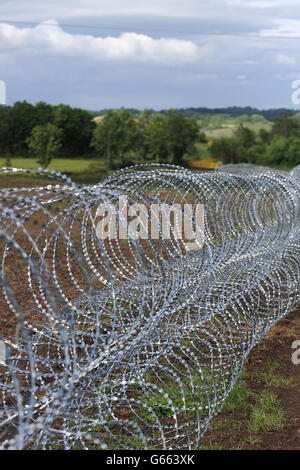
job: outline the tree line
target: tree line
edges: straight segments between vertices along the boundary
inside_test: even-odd
[[[96,124],[93,122],[91,114],[87,111],[62,104],[55,106],[42,102],[33,105],[25,101],[20,101],[11,106],[0,106],[0,152],[1,156],[19,156],[23,157],[30,156],[32,152],[32,146],[28,145],[30,140],[33,135],[41,138],[49,133],[51,141],[56,140],[55,151],[62,157],[74,157],[91,153],[90,144]]]
[[[107,170],[118,169],[128,165],[153,161],[168,162],[177,165],[181,164],[183,155],[192,148],[199,136],[199,128],[195,119],[187,118],[172,110],[163,115],[147,110],[136,115],[126,109],[117,110],[108,110],[96,124],[92,114],[88,111],[62,104],[54,106],[39,101],[35,106],[23,100],[23,102],[17,102],[12,106],[0,106],[0,153],[2,157],[36,155],[41,166],[47,167],[53,157],[61,157],[94,156],[105,160]]]
[[[243,116],[248,116],[248,117],[260,115],[261,116],[268,121],[274,122],[279,115],[284,112],[288,112],[295,115],[298,111],[285,108],[280,108],[261,110],[248,106],[244,107],[232,106],[230,107],[215,108],[197,107],[181,108],[175,109],[176,112],[183,115],[185,117],[193,117],[196,119],[202,119],[204,115],[208,116],[212,116],[225,115],[229,117],[235,118]],[[90,111],[94,116],[103,115],[108,111],[104,109],[99,111]],[[141,111],[137,109],[132,108],[128,110],[137,116]],[[169,110],[162,110],[158,112],[161,114],[166,114]]]
[[[0,106],[0,156],[8,158],[19,156],[23,157],[36,156],[41,166],[47,167],[53,157],[73,158],[78,157],[94,157],[105,162],[106,170],[113,170],[140,163],[154,162],[169,163],[182,166],[189,158],[201,158],[198,143],[208,143],[209,140],[194,117],[187,117],[173,109],[160,113],[150,110],[137,113],[132,110],[124,109],[107,111],[95,121],[92,112],[62,104],[54,106],[43,102],[33,105],[24,101],[17,102],[12,106]],[[300,115],[284,111],[276,117],[270,132],[262,128],[256,133],[241,122],[231,137],[216,138],[210,143],[209,151],[211,156],[226,163],[239,163],[243,162],[277,166],[283,165],[294,166],[300,163]]]
[[[115,169],[126,166],[139,163],[153,162],[153,161],[178,165],[182,164],[182,158],[187,151],[191,152],[196,142],[201,136],[196,120],[192,118],[186,118],[172,110],[163,115],[147,110],[136,116],[124,108],[120,111],[107,111],[96,127],[91,144],[98,154],[102,156],[106,159],[108,169]]]
[[[281,108],[262,110],[248,106],[244,107],[232,106],[233,107],[215,108],[207,108],[203,107],[193,108],[184,108],[176,109],[176,111],[186,117],[191,117],[200,118],[204,115],[226,115],[234,118],[247,115],[247,116],[251,116],[258,115],[263,116],[267,121],[274,122],[280,114],[285,113],[295,114],[299,111],[291,110],[285,108]]]
[[[241,123],[234,132],[233,137],[226,137],[215,139],[212,143],[210,150],[211,155],[224,163],[249,163],[261,165],[280,166],[284,166],[293,167],[300,163],[300,126],[299,115],[294,115],[289,112],[283,111],[277,117],[269,131],[262,128],[256,133],[248,127]]]

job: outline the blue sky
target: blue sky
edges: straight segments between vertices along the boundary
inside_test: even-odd
[[[186,0],[182,1],[164,0],[109,0],[54,0],[47,2],[32,0],[2,0],[0,4],[0,80],[5,81],[8,104],[25,99],[33,103],[41,100],[54,104],[63,102],[75,106],[96,110],[107,108],[127,107],[160,109],[174,107],[214,107],[251,105],[259,108],[292,107],[292,82],[300,78],[300,15],[299,0]],[[72,28],[64,25],[80,26]],[[8,21],[19,21],[14,24]]]

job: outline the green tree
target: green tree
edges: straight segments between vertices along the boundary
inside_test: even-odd
[[[38,163],[40,163],[43,168],[47,168],[50,163],[52,158],[56,155],[61,146],[61,142],[62,132],[54,124],[48,123],[49,124],[35,126],[32,131],[31,136],[27,140],[28,145],[31,150],[35,153],[38,158]]]
[[[199,131],[198,134],[198,139],[197,137],[198,142],[203,143],[207,143],[208,141],[207,137],[204,131]]]
[[[245,126],[241,123],[237,128],[234,133],[234,137],[246,148],[248,148],[255,144],[256,140],[255,133],[249,128]]]
[[[291,113],[287,112],[281,112],[276,119],[273,125],[272,130],[272,134],[287,138],[293,136],[300,136],[300,124],[294,117]]]
[[[283,165],[292,167],[300,164],[300,138],[292,136],[288,138],[281,137],[279,136],[275,136],[270,144],[267,148],[263,162],[264,164],[278,166]]]
[[[287,138],[280,136],[275,136],[270,144],[267,148],[263,161],[264,164],[269,165],[279,165],[286,162],[286,158],[289,146],[289,142]]]
[[[0,106],[0,150],[1,156],[3,156],[10,152],[13,148],[13,127],[11,107],[7,106]]]
[[[12,151],[22,156],[27,153],[28,149],[27,144],[27,138],[29,137],[34,126],[38,124],[37,119],[35,107],[31,104],[26,101],[20,102],[15,102],[11,110],[11,120],[12,128],[11,126],[12,144]]]
[[[147,130],[153,116],[153,111],[147,109],[145,110],[139,114],[137,123],[138,123],[138,153],[140,161],[144,163],[148,158],[149,154],[149,146],[146,138]]]
[[[247,160],[248,164],[249,163],[260,165],[263,164],[265,154],[266,150],[266,146],[262,143],[258,143],[254,145],[247,149],[245,149],[245,153]]]
[[[172,163],[179,166],[182,162],[182,158],[185,153],[194,145],[198,137],[199,129],[197,122],[194,118],[186,118],[172,109],[167,112],[167,125],[169,142],[168,147],[169,147],[169,151],[172,157]]]
[[[54,115],[55,107],[51,105],[41,101],[35,105],[36,117],[36,121],[37,125],[44,125],[48,123],[53,123],[54,121]]]
[[[262,128],[261,128],[258,133],[258,137],[261,142],[261,143],[265,144],[269,144],[271,141],[273,137],[273,136],[272,132],[268,132],[266,129]]]
[[[212,156],[217,159],[222,161],[224,164],[233,163],[238,163],[247,162],[247,157],[245,148],[241,144],[238,140],[232,137],[223,137],[214,140],[213,143],[209,149]]]
[[[62,145],[60,153],[64,156],[69,157],[77,156],[85,154],[90,151],[90,145],[94,129],[96,128],[96,124],[92,119],[92,115],[87,111],[77,108],[73,108],[67,105],[61,104],[54,108],[54,118],[53,123],[62,130]]]
[[[176,165],[182,164],[182,159],[185,153],[191,150],[197,140],[199,140],[199,127],[196,120],[193,118],[187,118],[173,110],[169,110],[166,115],[158,114],[154,114],[149,121],[145,129],[145,141],[148,147],[148,151],[151,158],[155,158],[158,161],[166,162],[167,161]]]
[[[290,137],[288,140],[288,148],[286,156],[286,160],[282,161],[285,163],[286,162],[288,166],[292,166],[293,167],[299,164],[300,164],[300,138],[298,137]]]
[[[144,132],[145,138],[145,144],[147,145],[150,158],[154,159],[158,162],[164,162],[168,161],[170,152],[170,139],[167,118],[160,114],[154,114],[149,121],[146,127]]]
[[[108,110],[104,116],[97,125],[93,133],[92,146],[97,152],[101,156],[105,158],[107,163],[107,169],[113,169],[114,166],[125,166],[124,155],[129,152],[137,150],[139,133],[138,125],[133,115],[127,109],[123,109],[119,111]]]

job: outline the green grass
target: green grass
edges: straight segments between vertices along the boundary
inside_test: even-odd
[[[216,136],[221,137],[231,137],[233,136],[234,128],[228,127],[222,127],[222,128],[211,130],[209,130],[205,131],[207,138],[215,138]]]
[[[237,383],[236,383],[231,391],[228,396],[225,403],[224,410],[227,411],[233,412],[238,410],[243,411],[247,411],[249,408],[249,399],[255,395],[247,388],[247,386],[242,376]]]
[[[62,172],[63,173],[82,173],[87,171],[90,164],[97,163],[97,166],[105,168],[105,163],[103,160],[85,159],[79,159],[57,158],[52,160],[48,168],[48,169]],[[34,168],[39,168],[41,164],[37,163],[37,158],[11,158],[11,166],[17,168],[27,168],[25,169]],[[6,165],[6,158],[0,158],[0,165],[1,167]]]
[[[198,447],[197,451],[198,450],[223,450],[223,449],[220,444],[216,443],[209,442],[211,443],[207,446],[204,446]]]
[[[266,388],[259,393],[252,392],[248,387],[246,382],[247,376],[243,372],[239,379],[228,396],[224,406],[225,416],[220,415],[216,422],[212,421],[211,426],[212,431],[216,432],[221,431],[228,433],[240,430],[242,438],[235,448],[236,450],[246,448],[250,445],[254,447],[260,444],[261,440],[260,436],[254,433],[277,431],[284,428],[287,418],[280,401],[270,389]],[[264,372],[254,375],[263,382],[264,387],[281,386],[285,387],[293,385],[292,381],[278,374],[279,364],[276,360],[270,360],[267,364]],[[202,449],[219,448],[219,442],[210,441],[209,446]],[[248,435],[242,436],[245,430]],[[240,421],[241,415],[245,417]]]
[[[236,429],[240,428],[240,425],[238,421],[232,419],[232,416],[229,417],[225,416],[222,420],[218,421],[216,421],[212,420],[211,426],[214,431],[227,431],[229,432]]]
[[[144,450],[145,446],[144,442],[140,439],[136,437],[131,437],[124,434],[120,434],[116,437],[118,438],[119,442],[114,442],[116,441],[109,442],[108,448],[111,450],[119,450],[123,448],[124,449],[139,450]],[[92,444],[87,446],[89,451],[90,450],[103,450],[103,445],[104,443],[101,444]],[[78,449],[72,449],[75,450],[81,450],[81,448],[79,445]],[[106,442],[105,442],[106,445],[108,443]],[[120,448],[120,444],[121,442],[121,446]]]
[[[198,143],[195,145],[197,152],[197,157],[212,159],[211,152],[210,154],[209,148],[207,143]]]
[[[261,441],[262,440],[258,437],[254,436],[248,436],[244,441],[245,444],[250,444],[251,446],[255,446],[259,444]],[[243,441],[241,444],[243,448]]]
[[[203,374],[205,377],[203,382],[201,377],[197,375],[192,375],[192,383],[187,379],[183,379],[182,382],[183,392],[179,385],[173,382],[170,384],[164,384],[164,387],[160,391],[153,393],[146,397],[142,397],[142,401],[150,410],[145,407],[141,410],[140,415],[147,423],[155,423],[155,414],[160,418],[168,418],[174,415],[174,411],[177,413],[185,412],[187,417],[191,417],[195,414],[195,406],[201,414],[201,411],[208,403],[206,394],[202,384],[205,383],[207,392],[208,394],[212,393],[214,384],[209,374],[209,372],[204,370]],[[149,380],[149,376],[144,380]]]
[[[207,159],[212,160],[213,160],[213,158],[211,154],[207,143],[196,143],[195,146],[193,153],[190,154],[188,153],[185,154],[182,161],[186,164],[191,160]]]
[[[277,375],[277,373],[275,376],[275,371],[279,368],[279,364],[275,361],[270,360],[267,366],[267,371],[262,373],[257,374],[257,378],[263,382],[266,386],[285,387],[292,386],[293,384],[292,380],[289,379],[282,376]]]
[[[248,428],[250,432],[257,432],[262,431],[262,432],[278,430],[283,428],[285,424],[286,420],[285,414],[283,410],[280,406],[280,401],[270,391],[264,390],[258,398],[255,405],[252,406]]]
[[[207,129],[207,130],[204,128],[200,130],[203,130],[208,138],[214,138],[216,134],[217,135],[221,137],[232,137],[234,133],[238,126],[238,124],[228,124],[224,123],[224,124],[221,128],[211,129]],[[256,133],[258,133],[260,129],[265,129],[266,131],[270,131],[272,126],[268,123],[254,123],[256,124],[249,123],[245,123],[244,125],[252,130]]]

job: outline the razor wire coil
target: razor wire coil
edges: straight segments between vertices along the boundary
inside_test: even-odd
[[[1,211],[0,240],[2,256],[1,270],[0,359],[0,449],[195,449],[214,415],[219,412],[238,377],[250,351],[276,322],[300,304],[299,239],[299,210],[300,182],[298,166],[289,174],[270,170],[226,165],[216,172],[195,173],[178,167],[158,165],[138,165],[118,171],[92,186],[78,186],[62,174],[46,170],[1,169],[3,175],[19,171],[44,174],[55,180],[54,184],[33,188],[1,188]],[[157,237],[137,237],[130,229],[122,239],[117,229],[129,227],[124,215],[134,205],[145,223],[139,225],[140,233],[149,232],[149,214],[153,208],[159,208],[153,219],[156,223]],[[195,232],[201,232],[201,240],[189,251],[186,238],[177,236],[179,225],[178,208],[189,206],[188,220]],[[106,227],[111,237],[99,238],[99,206],[104,216],[110,209],[117,218],[108,220]],[[199,206],[204,207],[204,225],[200,227],[196,213]],[[167,223],[168,235],[164,237],[163,224],[174,208],[172,223]],[[120,209],[126,200],[126,212]],[[137,227],[132,216],[131,225]]]

